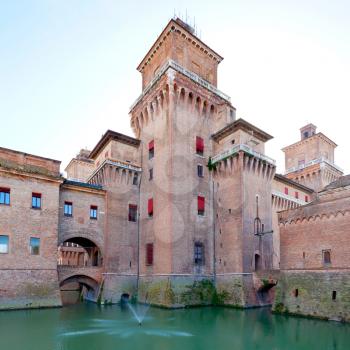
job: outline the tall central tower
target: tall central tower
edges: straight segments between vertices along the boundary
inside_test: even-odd
[[[139,295],[140,299],[167,305],[181,304],[180,297],[169,291],[171,286],[177,290],[198,278],[212,276],[214,268],[214,226],[212,180],[207,168],[208,157],[212,154],[211,134],[235,120],[235,108],[231,105],[230,98],[217,89],[217,68],[223,58],[196,37],[193,28],[179,19],[172,19],[168,24],[139,65],[138,70],[142,75],[142,94],[135,102],[130,110],[131,124],[137,138],[141,140],[141,154],[143,174],[140,189],[140,272]]]

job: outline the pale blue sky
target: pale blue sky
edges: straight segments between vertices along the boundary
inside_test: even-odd
[[[349,155],[350,81],[350,2],[345,0],[263,1],[236,0],[226,1],[183,1],[41,0],[0,0],[0,96],[1,146],[62,160],[64,166],[83,147],[92,148],[108,128],[131,135],[128,113],[129,107],[141,92],[141,79],[136,67],[176,10],[185,16],[186,10],[191,20],[195,16],[202,40],[225,58],[219,68],[219,88],[232,98],[238,117],[242,117],[275,136],[268,144],[267,154],[278,161],[280,173],[284,169],[282,147],[298,140],[300,127],[311,122],[339,145],[336,154],[336,163],[350,173]]]

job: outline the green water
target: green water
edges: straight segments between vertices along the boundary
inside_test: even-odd
[[[350,325],[302,318],[272,315],[268,309],[239,310],[226,308],[205,308],[174,310],[165,310],[151,307],[147,313],[142,326],[138,326],[129,309],[118,306],[99,307],[93,304],[81,304],[57,309],[0,312],[0,350],[97,350],[124,349],[133,350],[144,349],[151,350],[194,349],[213,350],[254,349],[269,350],[286,349],[290,350],[301,349],[325,349],[350,350]]]

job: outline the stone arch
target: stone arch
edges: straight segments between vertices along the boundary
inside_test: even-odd
[[[59,285],[62,303],[63,305],[68,304],[73,304],[78,303],[81,299],[95,301],[97,300],[99,291],[99,285],[98,281],[89,276],[77,274],[68,277],[60,281]]]
[[[59,244],[58,249],[58,265],[63,266],[88,267],[97,267],[103,265],[103,255],[102,250],[99,245],[95,243],[95,241],[82,235],[73,235],[65,236]]]

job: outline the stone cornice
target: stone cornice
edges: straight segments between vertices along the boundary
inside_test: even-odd
[[[43,174],[32,173],[24,171],[17,170],[4,168],[0,166],[0,174],[2,173],[17,177],[23,177],[33,178],[33,179],[45,181],[59,183],[57,184],[63,183],[64,179],[60,176],[58,177],[42,175]]]

